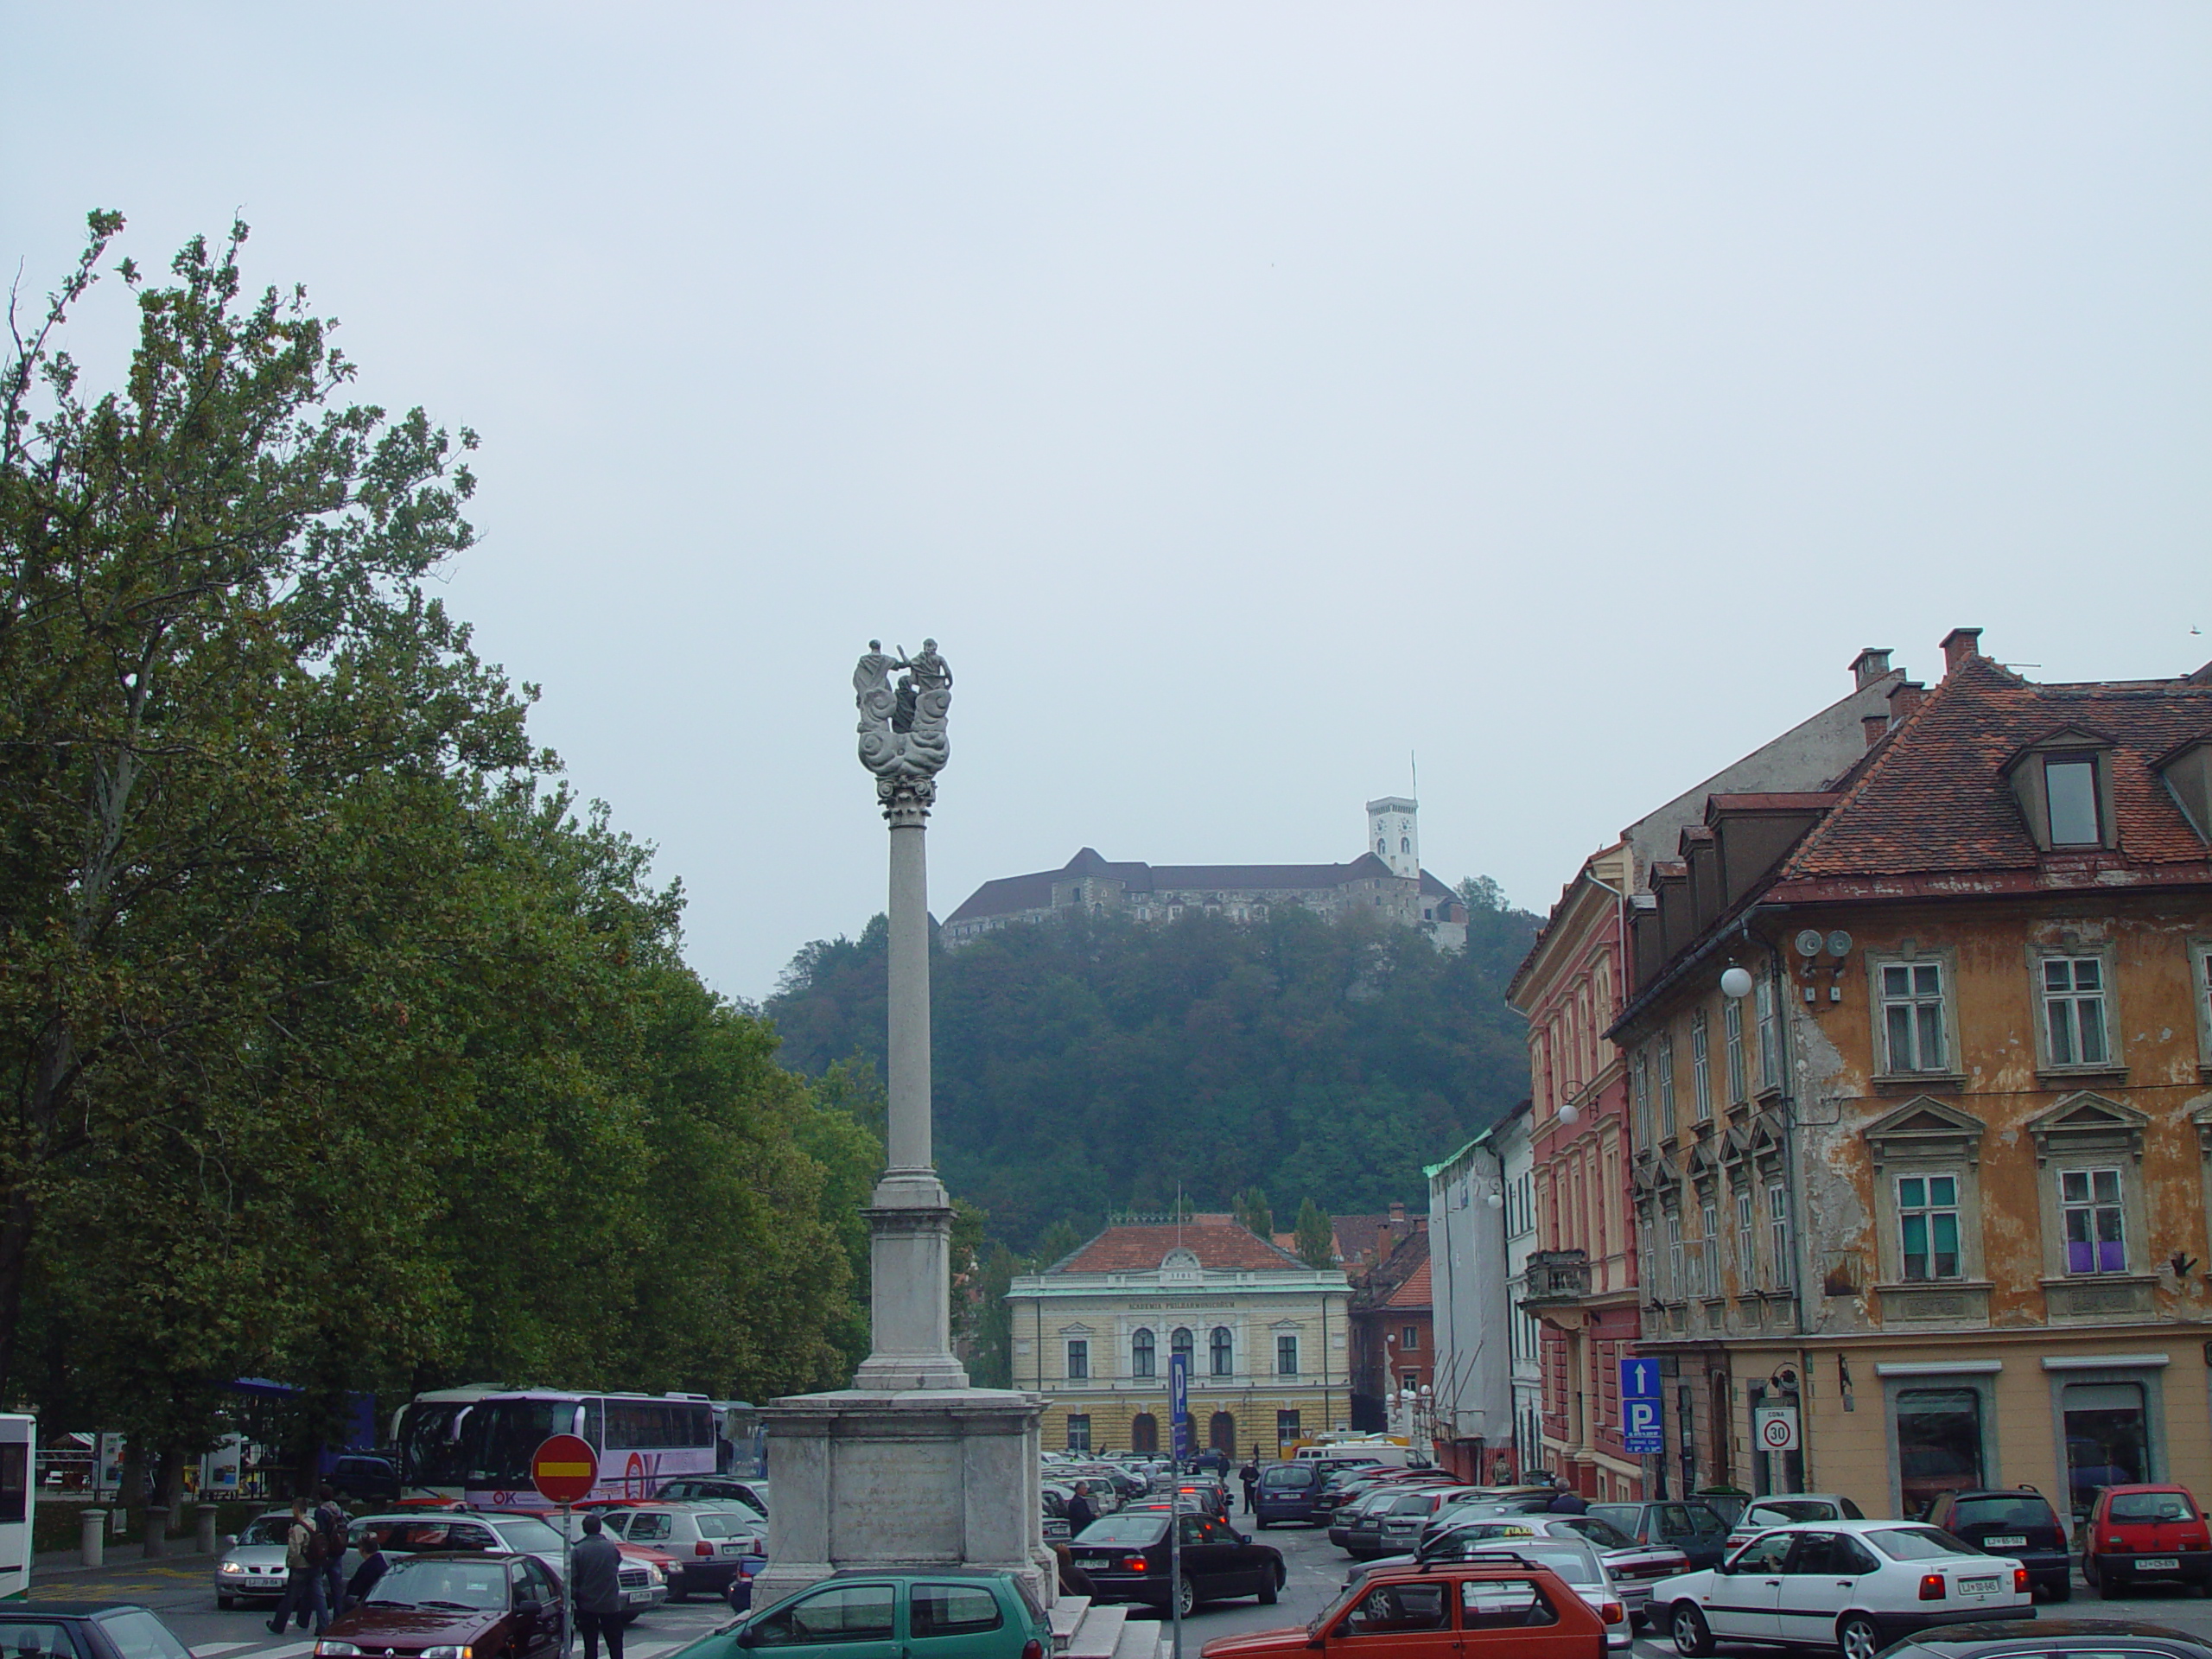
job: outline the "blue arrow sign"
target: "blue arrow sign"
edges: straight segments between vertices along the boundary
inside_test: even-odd
[[[1619,1370],[1624,1449],[1632,1455],[1655,1455],[1664,1452],[1664,1435],[1661,1404],[1662,1385],[1659,1365],[1656,1358],[1640,1357],[1619,1360]]]
[[[1179,1461],[1191,1456],[1190,1424],[1187,1397],[1190,1354],[1171,1352],[1169,1375],[1173,1456]]]

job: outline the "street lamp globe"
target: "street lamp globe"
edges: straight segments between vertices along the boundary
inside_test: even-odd
[[[1724,971],[1720,977],[1719,985],[1724,995],[1733,1000],[1739,1000],[1750,995],[1753,988],[1753,979],[1749,971],[1740,966],[1731,966]]]

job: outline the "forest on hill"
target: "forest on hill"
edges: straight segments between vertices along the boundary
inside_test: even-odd
[[[1026,1252],[1058,1221],[1086,1231],[1115,1210],[1169,1211],[1180,1185],[1192,1206],[1224,1211],[1252,1188],[1269,1193],[1281,1226],[1307,1196],[1333,1212],[1376,1211],[1394,1199],[1425,1207],[1421,1166],[1446,1155],[1527,1093],[1523,1026],[1502,997],[1540,919],[1497,902],[1494,886],[1476,880],[1467,950],[1447,956],[1421,933],[1357,918],[1331,922],[1293,908],[1252,924],[1193,915],[1161,927],[1097,917],[1004,929],[950,952],[932,944],[936,1156],[950,1190],[988,1212],[991,1234]],[[806,1075],[880,1073],[886,1032],[886,921],[880,914],[855,938],[813,942],[798,951],[764,1009],[781,1037],[780,1063]]]

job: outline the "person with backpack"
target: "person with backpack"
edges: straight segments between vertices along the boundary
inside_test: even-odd
[[[325,1482],[318,1490],[319,1502],[312,1515],[321,1554],[321,1569],[324,1575],[326,1601],[334,1617],[346,1606],[346,1588],[343,1568],[350,1517],[338,1503],[333,1486]]]
[[[314,1632],[319,1638],[327,1628],[330,1618],[325,1597],[325,1575],[322,1570],[323,1545],[317,1526],[310,1516],[305,1497],[293,1498],[286,1540],[287,1580],[284,1593],[269,1628],[272,1635],[283,1635],[295,1613],[301,1630],[307,1630],[312,1611]]]

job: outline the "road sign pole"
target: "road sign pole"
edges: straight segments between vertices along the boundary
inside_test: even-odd
[[[569,1504],[562,1505],[563,1576],[560,1618],[561,1637],[560,1659],[566,1659],[571,1649],[574,1597],[570,1556],[572,1510]]]
[[[1181,1520],[1183,1512],[1181,1479],[1184,1459],[1189,1449],[1189,1427],[1187,1402],[1189,1355],[1171,1352],[1169,1372],[1171,1400],[1171,1503],[1170,1509],[1171,1583],[1169,1588],[1173,1659],[1183,1659],[1182,1601],[1183,1573]]]

